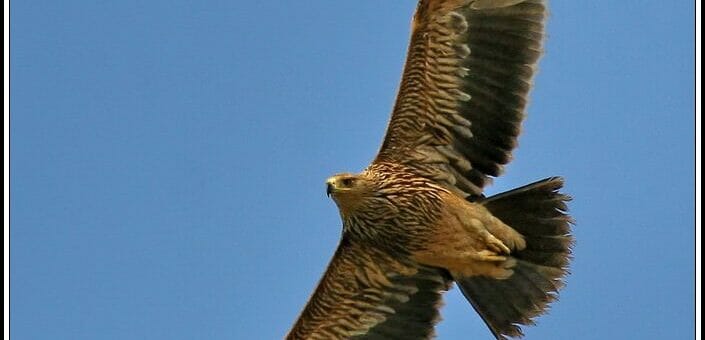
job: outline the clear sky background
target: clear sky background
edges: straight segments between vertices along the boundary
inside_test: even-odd
[[[277,339],[286,333],[318,281],[337,244],[341,228],[336,206],[325,195],[324,180],[334,172],[363,170],[379,148],[400,76],[415,0],[379,1],[35,1],[11,2],[11,330],[14,339]],[[694,335],[694,100],[693,1],[555,1],[551,2],[547,42],[518,149],[506,172],[487,191],[491,194],[557,174],[566,177],[577,240],[572,273],[558,303],[526,333],[529,339],[689,339]],[[491,339],[490,333],[456,288],[447,293],[439,339]]]

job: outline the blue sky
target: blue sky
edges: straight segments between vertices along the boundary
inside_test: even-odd
[[[14,339],[272,339],[284,336],[319,279],[336,246],[341,228],[336,206],[325,196],[324,181],[332,173],[364,169],[379,147],[400,76],[414,1],[68,1],[13,1],[11,16],[11,325]],[[693,337],[694,283],[693,3],[688,1],[594,1],[552,1],[547,42],[515,160],[487,191],[491,194],[557,174],[566,177],[577,240],[572,273],[558,303],[526,333],[532,339],[684,339]],[[491,335],[456,289],[447,294],[439,339],[489,339]]]

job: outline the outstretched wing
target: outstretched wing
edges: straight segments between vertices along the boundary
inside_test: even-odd
[[[448,276],[439,269],[411,266],[403,264],[383,253],[355,244],[344,237],[318,286],[286,339],[429,339],[433,334],[434,326],[438,319],[438,311],[442,292],[448,289],[450,282]]]
[[[536,63],[541,53],[546,8],[543,0],[421,0],[413,20],[411,40],[401,85],[384,141],[375,163],[384,162],[400,163],[416,170],[419,175],[433,179],[452,190],[465,194],[479,195],[492,176],[498,176],[509,161],[518,136]]]

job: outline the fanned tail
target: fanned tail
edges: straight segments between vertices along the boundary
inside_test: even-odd
[[[568,265],[571,258],[571,248],[574,240],[570,233],[571,219],[567,214],[567,202],[571,198],[558,192],[563,185],[562,178],[552,177],[503,193],[487,198],[479,200],[492,214],[523,235],[526,241],[526,248],[511,254],[516,261],[516,266],[512,268],[514,272],[508,279],[496,279],[480,276],[454,278],[462,292],[499,340],[507,337],[519,337],[523,335],[520,325],[531,325],[533,318],[546,312],[549,303],[557,299],[557,292],[563,285],[563,279],[568,272]]]

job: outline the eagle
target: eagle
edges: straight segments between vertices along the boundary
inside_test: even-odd
[[[413,17],[409,48],[401,82],[383,143],[372,163],[360,173],[340,173],[326,180],[327,193],[338,206],[342,222],[341,239],[327,270],[286,338],[291,339],[428,339],[433,337],[444,293],[454,282],[497,339],[523,336],[522,326],[532,325],[535,318],[545,312],[562,287],[568,271],[573,241],[571,233],[572,219],[567,215],[569,197],[559,192],[564,183],[561,177],[550,177],[522,187],[488,197],[482,191],[511,159],[511,152],[516,146],[536,65],[541,54],[547,8],[544,0],[420,0]]]

